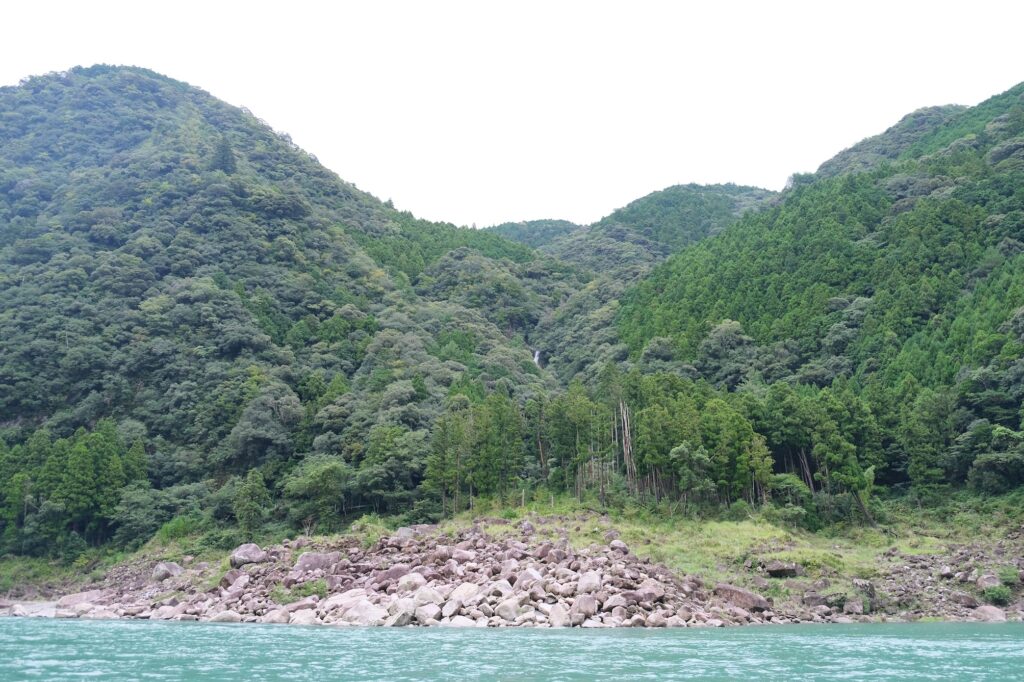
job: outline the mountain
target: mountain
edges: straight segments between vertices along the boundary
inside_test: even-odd
[[[913,114],[881,136],[865,141],[823,165],[819,174],[796,185],[775,207],[745,217],[718,236],[672,256],[624,296],[617,320],[619,333],[638,357],[653,345],[725,390],[760,391],[766,383],[823,388],[842,384],[861,396],[879,424],[880,451],[873,460],[880,480],[895,483],[909,479],[916,484],[964,483],[969,477],[982,486],[1000,490],[1024,481],[1024,455],[1019,447],[1024,361],[1020,320],[1024,315],[1024,84],[1020,85],[973,108],[938,108]]]
[[[776,194],[766,190],[729,184],[706,186],[692,185],[674,186],[648,195],[634,201],[592,225],[582,227],[542,246],[540,250],[562,262],[571,263],[592,274],[589,282],[544,316],[530,337],[530,344],[540,350],[544,363],[566,383],[577,377],[593,379],[605,364],[626,362],[629,350],[619,339],[614,321],[620,298],[630,285],[673,252],[718,233],[748,211],[755,211],[768,204]]]
[[[264,467],[268,480],[282,476],[300,453],[344,452],[363,489],[380,493],[351,501],[383,508],[416,487],[422,478],[430,427],[449,396],[490,391],[500,382],[511,395],[523,399],[549,384],[521,340],[521,328],[561,295],[529,248],[488,233],[413,219],[342,181],[300,149],[247,112],[224,104],[198,89],[142,69],[99,66],[34,78],[0,91],[0,333],[0,431],[9,443],[22,443],[39,428],[63,447],[82,440],[74,434],[112,419],[122,444],[145,443],[150,481],[164,489]],[[478,282],[457,301],[446,292],[471,264]],[[70,523],[83,535],[103,533],[88,525],[111,510],[94,508]],[[21,452],[5,473],[45,463],[46,455]],[[37,491],[38,503],[53,496],[45,486]],[[403,469],[394,463],[402,455],[415,460]],[[570,276],[558,266],[555,280]]]
[[[589,227],[546,221],[476,231],[417,219],[343,181],[257,118],[186,84],[140,68],[98,66],[32,78],[0,93],[0,552],[77,560],[111,547],[135,547],[153,536],[187,538],[198,549],[231,547],[257,536],[336,530],[371,512],[401,523],[432,522],[478,503],[566,495],[603,508],[643,505],[742,518],[754,507],[781,524],[813,530],[836,524],[874,523],[885,515],[884,497],[931,505],[959,489],[988,497],[1024,484],[1024,101],[1024,84],[975,107],[926,109],[842,153],[780,194],[732,185],[672,187],[641,198]]]
[[[580,225],[564,220],[536,220],[532,221],[514,222],[505,223],[487,228],[485,229],[511,240],[536,248],[546,245],[560,237],[580,229]]]

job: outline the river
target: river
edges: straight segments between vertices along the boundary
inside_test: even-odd
[[[649,630],[411,629],[347,628],[128,621],[73,621],[32,618],[0,618],[0,680],[263,680],[524,680],[821,679],[996,680],[1024,679],[1024,624],[972,624],[932,623]]]

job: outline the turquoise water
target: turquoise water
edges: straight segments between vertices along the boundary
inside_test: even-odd
[[[894,679],[1008,680],[1024,678],[1024,624],[894,624],[651,630],[410,629],[343,628],[121,621],[95,622],[0,618],[0,680],[184,680],[370,680],[483,679],[522,680],[823,679],[867,680]]]

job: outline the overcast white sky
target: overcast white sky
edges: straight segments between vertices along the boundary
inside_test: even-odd
[[[54,2],[35,0],[4,4],[4,36],[0,46],[0,84],[14,84],[26,76],[101,62],[144,66],[198,86],[227,101],[248,108],[355,185],[425,218],[467,225],[553,217],[588,223],[640,196],[676,183],[734,182],[779,189],[791,173],[811,171],[837,151],[882,130],[916,107],[948,103],[974,104],[1023,80],[1024,2],[914,2],[584,2],[325,2]]]

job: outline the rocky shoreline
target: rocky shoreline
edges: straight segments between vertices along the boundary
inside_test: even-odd
[[[247,543],[234,550],[223,565],[214,566],[183,556],[180,562],[136,563],[116,566],[96,589],[66,595],[52,602],[0,602],[0,615],[95,619],[133,619],[345,626],[558,627],[714,627],[803,623],[850,623],[928,619],[990,621],[1021,620],[1024,603],[1020,600],[1004,609],[980,602],[974,592],[999,582],[999,577],[979,570],[969,551],[957,559],[970,571],[950,565],[934,567],[934,558],[887,553],[890,564],[877,580],[853,579],[850,591],[830,591],[828,578],[809,578],[801,565],[779,561],[749,562],[741,582],[711,582],[694,575],[680,575],[633,552],[611,529],[602,544],[573,549],[566,535],[552,540],[535,533],[533,522],[523,521],[497,539],[476,526],[445,536],[432,526],[403,528],[366,549],[350,538],[314,543],[304,537],[266,548]],[[773,598],[761,592],[778,592],[777,585],[793,589],[797,598]],[[1024,581],[1024,557],[1010,557]]]

